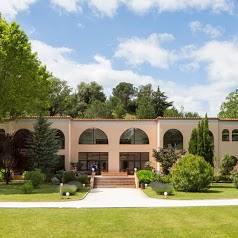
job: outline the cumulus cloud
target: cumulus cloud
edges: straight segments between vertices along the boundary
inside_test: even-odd
[[[82,0],[50,0],[51,3],[53,7],[58,8],[70,13],[77,13],[77,12],[81,13],[82,11]]]
[[[200,32],[202,32],[208,35],[212,38],[216,38],[222,35],[223,31],[223,30],[220,26],[216,27],[212,26],[209,24],[203,25],[201,22],[197,21],[192,21],[194,22],[190,22],[189,25],[190,28],[193,33]]]
[[[233,0],[174,0],[112,0],[108,1],[102,0],[89,0],[88,3],[91,8],[99,15],[105,16],[112,17],[116,14],[118,8],[123,5],[127,7],[131,11],[135,13],[140,15],[144,14],[153,9],[161,13],[164,12],[171,12],[191,10],[192,9],[200,11],[205,10],[210,10],[216,13],[225,12],[232,13],[234,9],[234,4]]]
[[[147,39],[139,38],[135,37],[130,39],[122,40],[117,49],[115,53],[115,57],[122,58],[126,59],[127,63],[131,65],[136,66],[145,63],[149,63],[151,66],[161,68],[168,68],[170,64],[174,62],[176,58],[175,54],[171,51],[161,47],[159,42],[170,41],[175,38],[170,34],[157,34],[153,33]]]
[[[8,21],[10,21],[14,19],[19,12],[26,11],[29,9],[30,5],[31,5],[37,2],[37,0],[5,0],[0,1],[0,11],[3,17]]]

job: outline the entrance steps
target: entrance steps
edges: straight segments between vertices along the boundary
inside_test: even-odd
[[[135,188],[135,180],[134,176],[125,176],[121,175],[117,176],[112,176],[106,175],[108,176],[95,176],[94,179],[94,188]]]

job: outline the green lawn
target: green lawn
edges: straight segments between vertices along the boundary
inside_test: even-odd
[[[174,191],[173,195],[167,197],[166,199],[183,200],[187,200],[206,199],[213,199],[238,198],[238,189],[236,189],[232,183],[214,183],[208,191],[196,193],[197,192],[186,192]],[[146,187],[148,188],[141,190],[150,197],[155,198],[164,198],[164,196],[163,195],[159,195],[150,188],[152,187]]]
[[[35,189],[32,194],[22,194],[21,189],[22,184],[11,184],[7,185],[3,184],[0,184],[0,202],[7,201],[17,201],[28,202],[33,201],[31,202],[40,201],[53,201],[70,200],[74,200],[81,199],[86,193],[89,189],[90,188],[85,188],[78,192],[73,196],[70,196],[67,200],[66,196],[60,197],[59,192],[59,185],[46,184],[42,185],[40,189]]]
[[[0,215],[1,233],[0,237],[32,237],[36,238],[47,237],[72,237],[89,238],[93,237],[102,238],[156,238],[169,238],[174,237],[178,238],[183,237],[202,238],[207,237],[211,238],[216,237],[228,238],[237,237],[238,223],[238,206],[231,206],[229,207],[203,207],[171,208],[140,208],[94,209],[0,209]]]

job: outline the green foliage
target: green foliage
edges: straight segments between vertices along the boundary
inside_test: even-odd
[[[167,192],[169,196],[170,195],[173,194],[174,190],[174,189],[173,185],[169,184],[169,183],[153,182],[151,183],[150,184],[151,188],[158,194],[164,194],[164,192]]]
[[[171,171],[172,181],[173,184],[175,189],[184,191],[197,192],[208,189],[209,186],[213,178],[213,169],[210,163],[206,162],[204,158],[199,156],[189,154],[179,159],[174,165]]]
[[[223,160],[222,159],[222,163],[219,173],[219,179],[224,181],[228,181],[231,180],[230,175],[231,175],[231,171],[233,170],[237,163],[237,159],[231,155],[229,154],[225,154]]]
[[[34,188],[32,182],[33,181],[25,181],[21,188],[22,193],[27,194],[31,194],[33,192]]]
[[[71,95],[70,97],[71,91],[72,89],[68,86],[66,81],[61,81],[60,79],[53,77],[49,78],[50,84],[49,103],[50,104],[48,110],[49,110],[49,114],[50,116],[61,115],[59,116],[65,115],[68,111],[70,107],[71,104],[72,106],[71,99]]]
[[[71,181],[74,181],[76,176],[75,177],[75,173],[73,172],[64,172],[63,174],[62,181],[63,183],[67,183]]]
[[[219,118],[238,118],[238,90],[233,91],[235,92],[228,93],[230,94],[226,97],[226,101],[222,103],[221,108],[220,106],[220,111],[218,115]]]
[[[231,172],[231,177],[233,182],[236,189],[238,189],[238,163],[233,169]]]
[[[138,108],[136,110],[136,114],[137,118],[142,119],[146,119],[155,118],[156,116],[155,110],[152,103],[152,99],[148,97],[145,97],[141,98],[138,102]]]
[[[44,183],[45,179],[45,174],[40,171],[42,170],[36,169],[32,171],[27,171],[23,174],[24,178],[25,181],[29,181],[29,180],[31,181],[34,188],[38,188]]]
[[[188,153],[189,152],[190,154],[194,154],[194,156],[197,152],[197,130],[195,127],[192,131],[189,143]]]
[[[85,185],[90,183],[90,181],[89,177],[85,174],[82,174],[77,176],[77,181],[81,182],[82,184],[86,184]]]
[[[170,169],[173,165],[181,156],[185,154],[185,150],[178,149],[171,147],[169,148],[161,148],[158,150],[153,149],[153,156],[156,160],[156,161],[160,162],[160,164],[162,167],[163,174],[167,175],[168,174]]]
[[[65,184],[64,183],[62,187],[61,185],[61,191],[62,195],[66,195],[67,191],[70,195],[74,195],[77,191],[77,186],[75,185]]]
[[[53,129],[50,127],[52,123],[48,122],[49,121],[45,118],[41,116],[42,117],[39,117],[34,125],[34,132],[32,132],[27,140],[27,146],[28,148],[27,153],[28,159],[31,163],[33,168],[39,168],[44,173],[48,176],[52,173],[51,172],[57,164],[58,162],[58,157],[57,153],[60,147],[59,138],[57,135],[57,130]]]
[[[106,118],[108,119],[113,118],[112,113],[112,109],[111,111],[110,104],[107,102],[103,102],[96,100],[94,100],[88,107],[85,111],[84,114],[84,118]]]
[[[139,180],[139,182],[145,183],[149,183],[153,181],[155,181],[156,178],[155,173],[150,170],[138,170],[136,174]]]
[[[50,74],[47,72],[45,67],[42,67],[36,53],[32,53],[31,45],[27,36],[23,30],[19,29],[19,25],[14,22],[9,24],[0,17],[0,90],[1,99],[0,116],[0,120],[4,119],[13,118],[26,115],[39,113],[41,111],[47,106],[50,86],[48,79]]]
[[[174,107],[168,108],[164,111],[164,115],[162,116],[167,117],[181,117],[184,115],[180,112],[173,106]]]
[[[75,185],[77,187],[77,191],[79,191],[83,186],[81,182],[76,180],[74,180],[67,183],[70,185]]]
[[[214,163],[213,164],[214,151],[214,146],[212,142],[212,140],[209,134],[209,128],[207,114],[206,114],[205,118],[202,119],[198,124],[198,128],[192,131],[189,143],[189,153],[198,155],[204,157],[206,161],[210,163],[213,167]]]

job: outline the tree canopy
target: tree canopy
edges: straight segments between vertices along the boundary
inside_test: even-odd
[[[233,92],[229,93],[229,94],[226,98],[225,102],[223,102],[220,108],[220,111],[218,115],[219,118],[238,118],[238,89]]]
[[[48,80],[49,74],[46,70],[46,68],[41,65],[36,53],[32,53],[31,45],[27,36],[23,30],[19,29],[19,25],[13,21],[10,25],[0,16],[0,105],[1,103],[0,112],[0,119],[13,118],[19,116],[31,114],[37,114],[47,106],[50,84]]]

